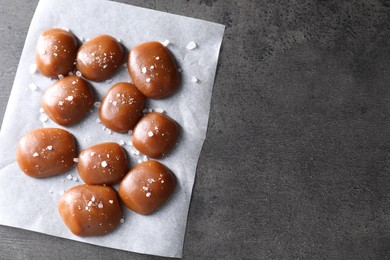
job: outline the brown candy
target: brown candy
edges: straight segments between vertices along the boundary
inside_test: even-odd
[[[84,184],[73,187],[64,193],[58,204],[58,210],[65,224],[70,230],[74,234],[78,236],[98,236],[106,234],[115,228],[119,224],[122,214],[122,210],[115,192],[111,187],[88,185]]]
[[[83,77],[93,81],[100,81],[105,80],[112,76],[119,68],[123,60],[124,54],[123,48],[117,40],[112,37],[108,35],[100,35],[83,44],[79,49],[77,55],[77,62],[76,66],[78,71],[82,73]]]
[[[116,132],[126,132],[133,128],[141,116],[145,103],[145,97],[133,84],[124,82],[120,82],[111,87],[103,99],[102,102],[99,113],[100,120],[106,127]]]
[[[178,126],[174,120],[169,117],[165,115],[160,113],[153,112],[147,114],[139,120],[133,131],[132,140],[134,147],[142,153],[152,158],[158,158],[162,156],[166,153],[175,145],[179,132]]]
[[[42,128],[40,129],[36,129],[26,134],[19,142],[16,154],[16,160],[18,163],[21,170],[28,175],[35,178],[42,178],[60,174],[70,169],[74,164],[73,160],[76,155],[76,150],[74,137],[68,132],[64,130],[56,128]]]
[[[158,42],[147,42],[134,47],[128,55],[127,65],[129,73],[136,87],[148,98],[157,99],[163,98],[170,95],[178,88],[180,80],[179,77],[179,73],[175,62],[168,49]]]
[[[55,82],[50,88],[49,86],[42,98],[41,104],[47,115],[55,122],[60,125],[67,126],[75,123],[82,119],[86,114],[88,112],[94,101],[94,94],[88,83],[82,78],[75,76],[69,76]]]
[[[77,168],[81,178],[86,184],[103,185],[111,185],[120,181],[126,174],[128,170],[128,164],[125,152],[119,144],[111,142],[109,143],[102,143],[88,148],[82,151],[79,156]]]
[[[118,192],[121,199],[127,208],[140,214],[149,214],[153,212],[163,204],[168,199],[175,189],[176,181],[170,170],[162,164],[154,160],[150,160],[139,164],[128,173],[120,183]]]
[[[59,74],[60,75],[66,75],[73,70],[75,66],[74,64],[76,57],[78,45],[76,40],[72,33],[58,28],[52,28],[54,29],[49,29],[41,33],[37,43],[35,57],[37,68],[42,75],[53,78],[57,78]]]

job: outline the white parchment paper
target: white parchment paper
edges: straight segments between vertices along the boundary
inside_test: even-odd
[[[195,177],[197,163],[206,133],[213,85],[219,52],[224,30],[223,25],[103,0],[41,0],[33,17],[16,75],[0,134],[0,224],[16,227],[102,246],[142,253],[173,257],[181,257],[190,200]],[[168,47],[176,59],[181,72],[182,83],[179,90],[171,97],[161,100],[148,101],[147,107],[153,109],[163,109],[165,113],[177,121],[181,127],[180,138],[175,148],[160,161],[170,168],[177,178],[178,183],[177,188],[169,201],[155,213],[149,216],[142,216],[124,208],[124,221],[114,232],[102,237],[81,238],[73,235],[63,223],[57,211],[57,202],[64,191],[83,182],[68,179],[67,177],[79,178],[76,168],[62,175],[40,180],[31,178],[23,174],[15,161],[15,152],[19,139],[29,131],[42,127],[61,127],[43,117],[39,110],[41,97],[46,89],[55,82],[37,73],[33,74],[29,72],[30,65],[34,63],[35,46],[39,35],[42,31],[52,27],[68,27],[81,41],[102,34],[108,34],[119,39],[125,48],[129,50],[134,46],[147,41],[170,41]],[[129,153],[131,166],[136,165],[143,155],[137,155],[129,142],[131,138],[126,134],[109,133],[97,121],[99,111],[95,108],[79,124],[65,128],[77,138],[80,150],[98,143],[110,141],[127,144],[123,146]],[[118,74],[109,81],[99,83],[91,82],[97,94],[98,102],[110,87],[117,82],[131,81],[124,65]],[[198,46],[190,51],[186,47],[193,40]],[[31,82],[39,88],[30,87]]]

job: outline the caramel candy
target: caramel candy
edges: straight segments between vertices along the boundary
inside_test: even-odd
[[[104,97],[100,108],[99,115],[101,122],[108,128],[116,132],[126,132],[133,128],[141,116],[145,103],[145,97],[133,84],[129,83],[122,82],[116,84],[112,87],[110,89]]]
[[[68,76],[54,83],[51,87],[47,89],[42,98],[41,106],[52,121],[60,125],[65,126],[73,124],[81,120],[86,114],[88,112],[94,101],[94,94],[88,83],[82,78],[75,76]]]
[[[67,31],[57,28],[49,29],[40,34],[36,48],[35,58],[38,69],[42,75],[53,78],[56,78],[60,75],[66,75],[73,70],[75,66],[74,64],[76,57],[78,45],[76,39],[73,34]]]
[[[79,49],[77,55],[77,62],[76,66],[78,71],[82,73],[83,77],[93,81],[102,81],[107,79],[113,75],[117,71],[121,65],[124,56],[124,52],[122,46],[118,43],[116,39],[108,35],[100,35],[83,44]]]
[[[35,178],[42,178],[60,174],[70,169],[74,164],[73,160],[76,155],[76,150],[74,137],[70,133],[65,130],[54,128],[43,128],[39,129],[36,129],[26,134],[19,142],[16,153],[16,160],[21,170],[28,175]]]
[[[98,236],[106,234],[112,230],[119,224],[122,214],[122,210],[115,192],[113,188],[105,186],[99,186],[83,184],[73,187],[64,193],[60,199],[58,205],[58,210],[65,224],[70,230],[74,234],[78,236]]]
[[[150,160],[139,164],[128,173],[120,183],[118,192],[121,199],[127,208],[140,214],[149,214],[153,212],[163,204],[168,199],[175,189],[176,181],[170,170],[162,164],[154,160]]]
[[[142,153],[152,158],[158,158],[162,156],[172,148],[176,142],[179,132],[178,126],[174,120],[169,117],[165,115],[160,113],[153,112],[147,114],[139,120],[133,131],[132,140],[134,147]]]
[[[103,143],[95,145],[84,150],[79,155],[77,168],[81,178],[86,184],[99,185],[111,185],[120,181],[126,174],[128,170],[128,161],[125,152],[119,144],[111,142],[109,143]]]
[[[168,49],[158,42],[147,42],[134,47],[129,54],[127,62],[128,71],[136,87],[147,97],[153,99],[158,99],[163,98],[173,93],[178,88],[180,79],[179,78],[179,73],[175,62]]]

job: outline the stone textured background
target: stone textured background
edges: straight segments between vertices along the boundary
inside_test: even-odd
[[[337,0],[290,0],[239,0],[230,1],[216,0],[126,0],[121,2],[225,24],[226,28],[212,100],[208,132],[199,163],[186,234],[183,259],[390,259],[390,0],[347,1]],[[98,247],[7,227],[0,226],[0,259],[156,259],[160,258]],[[0,115],[4,112],[26,35],[37,1],[0,0]]]

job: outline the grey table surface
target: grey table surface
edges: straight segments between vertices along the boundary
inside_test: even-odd
[[[228,1],[218,0],[128,0],[121,2],[225,24],[226,28],[214,87],[208,132],[199,162],[189,215],[184,247],[183,259],[390,259],[390,11],[390,0],[338,1],[307,0],[303,1],[253,0]],[[8,227],[0,226],[0,259],[157,259],[161,258],[104,248]],[[0,113],[3,117],[24,41],[38,0],[0,0]]]

